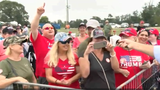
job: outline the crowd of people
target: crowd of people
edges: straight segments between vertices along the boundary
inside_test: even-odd
[[[112,31],[112,27],[108,24],[109,22],[107,19],[105,22],[106,24],[103,29],[100,26],[99,22],[93,19],[89,20],[86,24],[81,22],[78,28],[79,36],[73,38],[69,32],[69,34],[62,32],[57,33],[57,29],[49,23],[46,23],[41,29],[39,26],[39,22],[40,18],[45,11],[45,4],[38,8],[35,16],[31,24],[30,32],[25,24],[24,29],[17,27],[16,30],[18,32],[14,33],[13,27],[9,26],[2,26],[1,30],[0,53],[0,88],[5,88],[11,85],[15,82],[24,82],[37,83],[64,87],[68,87],[76,89],[81,89],[79,88],[88,89],[99,89],[101,88],[109,90],[114,90],[120,85],[125,82],[132,77],[142,70],[147,69],[151,67],[151,63],[156,62],[160,55],[156,56],[153,55],[153,51],[150,54],[149,49],[153,50],[152,44],[153,45],[160,45],[159,35],[159,31],[155,28],[147,29],[143,26],[144,22],[145,21],[141,21],[137,31],[132,27],[124,29],[119,35],[121,37],[121,41],[118,42],[116,47],[112,46],[107,38],[111,36]],[[30,64],[29,60],[27,60],[25,52],[29,52],[26,43],[30,41],[32,43],[36,59],[35,68]],[[37,89],[44,90],[48,90],[48,88],[33,86],[23,86],[22,88]],[[97,48],[95,50],[94,44],[99,43],[104,42],[107,44],[103,47]],[[138,45],[138,43],[141,47],[148,44],[148,51],[144,51],[140,48],[133,45]],[[20,88],[13,84],[14,90],[19,90],[16,88]],[[141,77],[136,83],[141,84]],[[135,89],[136,86],[132,87],[127,88],[129,89]],[[58,90],[56,89],[50,89],[53,90]]]

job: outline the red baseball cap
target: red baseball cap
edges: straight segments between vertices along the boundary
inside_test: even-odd
[[[124,35],[129,37],[133,36],[137,36],[137,33],[135,29],[131,28],[127,28],[119,34],[120,37]]]
[[[73,32],[69,31],[69,35],[70,34]]]
[[[141,19],[140,24],[144,24],[144,21],[142,20]]]
[[[150,29],[149,32],[152,34],[156,34],[154,35],[159,36],[159,31],[157,29],[153,28],[154,29]]]

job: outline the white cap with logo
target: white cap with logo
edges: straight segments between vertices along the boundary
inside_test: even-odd
[[[97,20],[91,19],[92,20],[88,20],[88,22],[86,24],[87,28],[88,27],[96,28],[100,26],[100,24]]]

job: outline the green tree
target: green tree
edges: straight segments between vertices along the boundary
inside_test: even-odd
[[[156,25],[157,23],[160,27],[160,1],[157,6],[155,8],[155,12],[154,19]]]
[[[21,4],[17,2],[14,1],[4,0],[0,2],[0,20],[4,22],[16,21],[21,24],[23,25],[24,24],[28,23],[28,20],[29,16],[25,9],[25,7]]]
[[[113,17],[112,14],[108,14],[108,18],[112,18]]]
[[[56,22],[62,26],[60,27],[65,27],[65,24],[60,20],[59,20]]]
[[[139,22],[141,19],[141,17],[138,11],[136,11],[138,10],[134,11],[132,16],[130,18],[130,23],[139,23]]]
[[[42,16],[40,20],[40,23],[49,23],[48,17],[46,16]]]
[[[150,5],[149,3],[149,5],[145,4],[145,7],[144,5],[143,10],[141,14],[142,18],[145,22],[150,23],[151,26],[154,26],[155,22],[154,17],[155,19],[155,11],[156,9],[154,5]]]
[[[99,22],[101,22],[101,18],[97,16],[93,16],[92,19],[94,19],[98,21]]]
[[[86,18],[85,20],[84,18],[83,23],[85,23],[86,25],[87,21]]]

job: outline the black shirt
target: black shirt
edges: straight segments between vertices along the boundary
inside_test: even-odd
[[[143,26],[142,27],[140,26],[137,27],[137,32],[142,29],[145,29],[147,27]]]
[[[103,72],[99,64],[93,55],[93,54],[90,53],[89,55],[90,69],[90,73],[88,77],[86,78],[84,83],[85,89],[108,89],[108,84],[107,86],[106,80],[104,76]],[[115,90],[115,79],[114,72],[111,66],[111,62],[107,62],[107,59],[111,59],[110,58],[109,52],[105,51],[107,52],[104,52],[104,56],[102,61],[100,61],[100,62],[103,67],[105,71],[105,73],[107,77],[109,84],[111,90]]]

